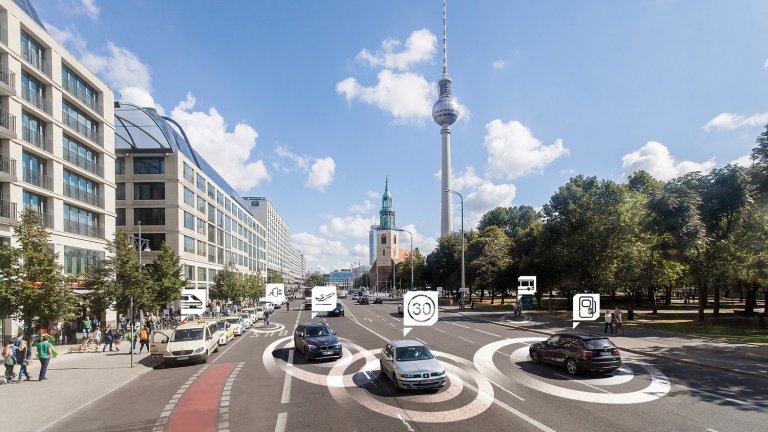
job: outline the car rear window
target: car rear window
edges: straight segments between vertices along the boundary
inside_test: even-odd
[[[617,347],[608,339],[588,339],[583,341],[589,350],[590,349],[613,348]]]

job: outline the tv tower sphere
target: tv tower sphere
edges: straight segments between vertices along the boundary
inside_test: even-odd
[[[432,115],[435,122],[441,126],[446,125],[451,125],[457,121],[459,115],[458,104],[453,97],[451,93],[451,88],[452,80],[445,75],[439,80],[440,93],[439,100],[433,105]]]

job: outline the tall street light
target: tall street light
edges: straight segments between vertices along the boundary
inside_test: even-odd
[[[414,285],[414,269],[413,256],[414,252],[413,245],[413,235],[411,231],[404,229],[400,228],[402,229],[397,229],[397,231],[404,232],[408,233],[410,236],[410,246],[411,250],[409,256],[410,254],[411,274],[411,284],[410,288],[412,292]]]
[[[138,221],[138,235],[131,235],[130,237],[137,245],[139,270],[141,271],[142,267],[142,248],[144,252],[151,252],[149,245],[149,239],[145,239],[141,237],[141,221]],[[130,367],[133,367],[133,357],[135,346],[136,333],[135,324],[134,301],[134,295],[131,293],[130,302],[131,326],[131,338],[129,352],[130,350]]]
[[[461,288],[466,288],[465,279],[465,275],[464,242],[464,229],[463,222],[464,224],[463,209],[463,197],[460,193],[450,189],[445,189],[445,192],[449,192],[455,194],[460,198],[461,204],[461,238],[462,242],[461,271]],[[471,290],[469,300],[471,303]],[[462,291],[462,297],[464,295]]]

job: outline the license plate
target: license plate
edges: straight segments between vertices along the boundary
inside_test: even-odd
[[[608,356],[612,355],[608,352],[602,352],[597,355],[599,356]]]
[[[177,357],[177,361],[180,361],[187,360],[190,358],[187,356],[180,356],[182,357]]]
[[[333,355],[333,351],[324,351],[323,350],[322,355]]]
[[[433,380],[423,380],[419,383],[422,384],[431,384],[437,381]]]

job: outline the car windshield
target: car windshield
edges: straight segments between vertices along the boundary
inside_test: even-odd
[[[227,319],[226,321],[232,324],[238,325],[240,322],[239,318],[229,318],[231,319]]]
[[[222,330],[226,330],[226,323],[224,322],[217,322],[217,325],[218,329]]]
[[[175,330],[172,336],[171,341],[178,342],[198,340],[202,339],[203,335],[203,328],[197,328],[195,329],[179,329]]]
[[[614,348],[616,346],[608,339],[589,339],[583,341],[589,350],[590,349]]]
[[[410,346],[408,347],[402,347],[396,348],[396,361],[411,361],[428,360],[434,358],[430,351],[424,346]]]
[[[331,335],[331,332],[329,328],[324,326],[318,326],[316,327],[307,327],[306,334],[309,337],[327,336]]]

